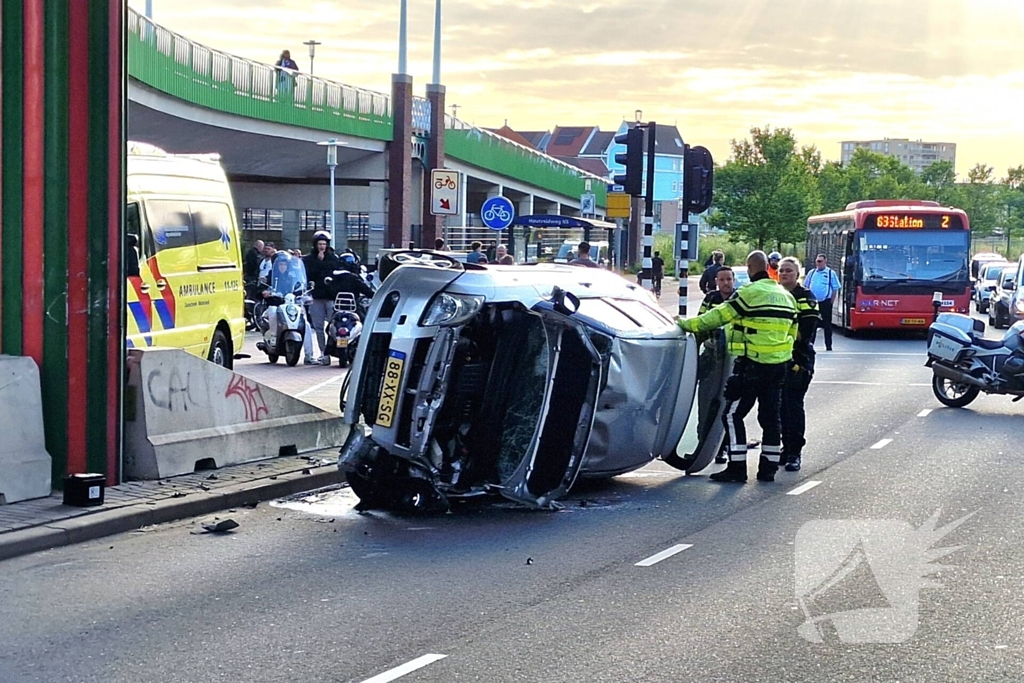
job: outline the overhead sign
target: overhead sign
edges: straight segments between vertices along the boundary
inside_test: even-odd
[[[456,215],[460,214],[461,177],[458,171],[435,169],[431,171],[431,215]]]
[[[580,196],[580,210],[582,215],[592,215],[596,214],[596,198],[594,194],[590,193],[586,193]]]
[[[630,195],[623,193],[610,193],[607,194],[607,207],[606,216],[609,218],[630,218],[631,199]]]
[[[512,223],[515,216],[515,211],[512,202],[503,196],[496,196],[486,200],[482,206],[481,211],[481,219],[485,226],[493,230],[503,230],[508,228]]]

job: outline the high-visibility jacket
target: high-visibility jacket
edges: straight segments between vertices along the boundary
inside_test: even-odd
[[[791,360],[794,340],[797,334],[797,306],[793,296],[780,285],[763,272],[754,276],[749,284],[740,288],[736,294],[724,303],[697,317],[679,321],[679,325],[683,330],[691,332],[706,332],[729,324],[727,334],[729,354],[766,364],[778,364]]]

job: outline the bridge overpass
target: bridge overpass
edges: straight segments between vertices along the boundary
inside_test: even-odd
[[[598,218],[604,214],[606,180],[503,137],[448,116],[429,99],[414,97],[411,102],[410,166],[404,174],[390,153],[402,114],[396,115],[393,96],[298,73],[283,73],[273,66],[234,56],[195,42],[154,23],[129,8],[128,13],[128,138],[151,143],[174,153],[218,152],[232,183],[236,207],[250,238],[272,238],[289,247],[297,247],[325,222],[330,201],[325,150],[315,144],[331,137],[339,141],[336,181],[337,227],[372,253],[383,246],[396,246],[396,235],[408,235],[411,241],[428,241],[423,206],[432,145],[441,144],[443,162],[437,166],[459,171],[463,175],[461,214],[447,218],[448,227],[479,225],[480,207],[487,198],[501,194],[516,203],[519,214],[536,213],[579,215],[580,196],[589,188],[597,197]],[[409,226],[395,226],[389,199],[397,191],[408,197]],[[398,176],[409,185],[407,192],[393,183]],[[434,125],[433,116],[442,116],[444,125]]]

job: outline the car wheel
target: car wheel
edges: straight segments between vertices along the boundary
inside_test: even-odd
[[[216,330],[214,334],[210,349],[208,356],[208,360],[230,371],[233,367],[233,357],[230,351],[230,342],[222,330]]]
[[[958,408],[964,407],[971,403],[980,393],[980,387],[955,382],[949,379],[933,375],[932,386],[934,395],[940,403],[949,407]]]

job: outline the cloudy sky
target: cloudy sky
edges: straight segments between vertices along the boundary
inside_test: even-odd
[[[1024,164],[1024,0],[444,0],[442,81],[461,118],[489,128],[507,123],[517,130],[551,129],[554,125],[597,125],[608,131],[640,109],[645,119],[677,124],[686,142],[706,145],[720,161],[728,156],[730,139],[745,136],[753,124],[792,128],[802,144],[816,144],[827,158],[839,158],[840,140],[897,137],[958,143],[957,168],[960,178],[978,161],[994,166],[1000,178],[1009,166]],[[156,22],[214,48],[271,63],[288,47],[303,71],[310,69],[304,40],[318,39],[315,74],[352,85],[387,91],[397,62],[399,0],[153,0]],[[409,0],[409,68],[419,94],[431,76],[434,0]],[[145,0],[129,0],[129,5],[141,11]]]

